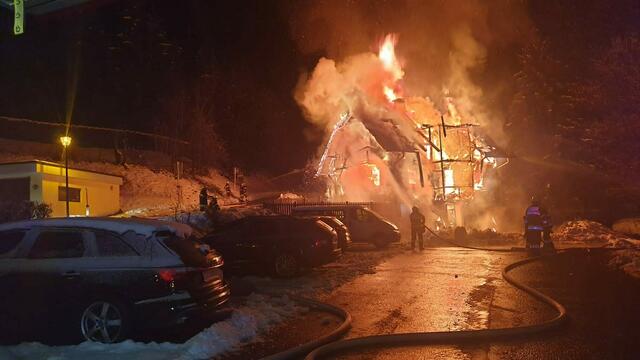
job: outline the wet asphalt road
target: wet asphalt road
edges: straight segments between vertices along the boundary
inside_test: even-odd
[[[538,302],[504,282],[500,274],[504,266],[526,255],[522,253],[499,253],[450,248],[432,248],[419,253],[409,251],[393,257],[378,266],[375,273],[361,276],[337,289],[323,300],[342,307],[353,315],[353,327],[347,337],[420,331],[439,331],[506,327],[536,323],[551,318],[554,314],[547,306]],[[334,356],[341,359],[640,359],[640,281],[606,268],[607,254],[600,252],[573,251],[516,269],[516,277],[561,301],[567,308],[570,315],[570,322],[561,329],[546,334],[504,342],[479,343],[386,349],[375,349]],[[311,312],[301,322],[285,324],[271,332],[263,349],[267,348],[274,352],[326,332],[336,325],[336,319]]]

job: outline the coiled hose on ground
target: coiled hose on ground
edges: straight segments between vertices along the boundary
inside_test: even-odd
[[[376,347],[392,347],[412,345],[449,344],[467,341],[503,340],[519,336],[535,334],[558,327],[566,320],[567,316],[565,307],[557,301],[537,290],[514,279],[509,273],[514,269],[538,260],[544,256],[536,256],[517,261],[506,266],[502,272],[502,277],[510,284],[555,309],[558,313],[554,318],[538,324],[507,328],[435,332],[419,332],[368,336],[343,340],[338,340],[349,331],[352,319],[350,314],[341,308],[314,300],[298,297],[293,297],[296,301],[317,309],[323,310],[343,318],[341,325],[329,334],[312,341],[276,354],[263,358],[263,360],[280,360],[300,358],[306,354],[305,360],[312,360],[340,352],[351,351],[358,349]],[[473,250],[507,252],[513,251],[506,249],[489,249],[465,246],[450,241],[439,236],[433,230],[426,228],[436,237],[454,246]]]

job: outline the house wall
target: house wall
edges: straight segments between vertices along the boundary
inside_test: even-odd
[[[90,216],[103,216],[115,214],[120,210],[120,202],[119,185],[106,183],[85,179],[69,178],[69,188],[80,188],[80,202],[69,201],[70,215],[85,216],[87,203],[89,206],[90,212]],[[66,201],[60,201],[58,195],[59,192],[58,187],[65,187],[65,180],[64,176],[55,176],[43,174],[41,183],[43,197],[42,201],[51,205],[53,212],[52,217],[66,216]]]
[[[120,186],[122,182],[121,178],[105,174],[96,173],[74,169],[69,169],[69,188],[80,188],[80,201],[76,202],[70,201],[70,216],[86,216],[86,206],[89,205],[90,216],[105,216],[114,214],[120,211]],[[29,177],[31,185],[30,192],[30,200],[35,202],[46,203],[52,207],[52,217],[61,217],[66,216],[66,202],[59,199],[59,187],[65,187],[65,169],[55,164],[35,163],[5,164],[0,166],[0,178],[14,178]]]

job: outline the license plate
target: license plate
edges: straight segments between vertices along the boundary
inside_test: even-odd
[[[216,270],[210,269],[211,270],[206,270],[202,272],[203,281],[205,282],[209,282],[216,281],[220,278],[218,273]]]

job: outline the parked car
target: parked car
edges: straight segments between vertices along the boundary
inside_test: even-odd
[[[229,298],[230,292],[223,278],[221,256],[204,245],[196,243],[190,238],[191,228],[186,225],[152,220],[100,218],[65,218],[26,221],[0,224],[0,319],[0,334],[20,334],[28,336],[47,337],[64,333],[72,338],[109,343],[123,340],[135,329],[166,327],[183,322],[192,317],[213,315]]]
[[[338,242],[338,246],[343,252],[350,246],[351,242],[351,236],[349,231],[345,224],[343,223],[335,217],[331,216],[311,216],[305,218],[311,218],[319,220],[330,226],[332,229],[336,231]]]
[[[324,222],[314,219],[305,219],[288,216],[249,216],[230,223],[205,236],[202,241],[217,249],[224,257],[228,266],[245,270],[253,269],[262,272],[266,271],[278,277],[289,277],[297,275],[302,268],[318,266],[332,261],[341,255],[341,251],[337,243],[337,233]]]
[[[292,209],[292,215],[297,216],[331,216],[337,218],[346,225],[350,233],[352,242],[360,242],[371,243],[380,248],[387,247],[390,243],[400,241],[400,232],[397,226],[373,211],[361,205],[343,204],[328,204],[326,205],[297,206]]]

